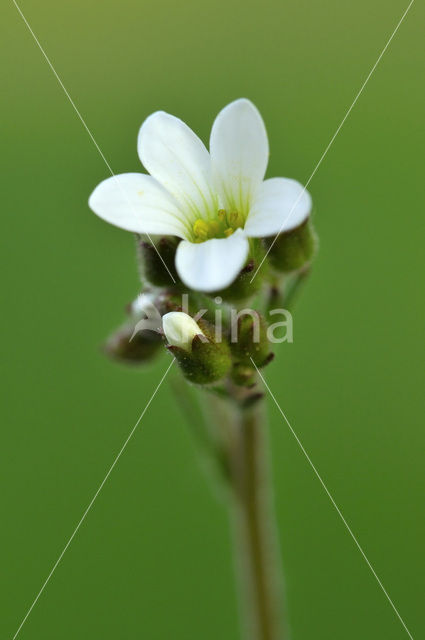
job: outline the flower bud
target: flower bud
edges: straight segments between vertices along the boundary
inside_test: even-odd
[[[233,322],[231,330],[231,349],[236,363],[245,367],[252,367],[253,363],[258,367],[263,367],[274,357],[270,350],[270,344],[267,335],[267,324],[264,318],[259,312],[252,310],[246,310],[250,313],[239,312],[237,320]]]
[[[255,274],[256,265],[253,260],[249,260],[248,262],[239,273],[237,277],[232,284],[225,289],[215,293],[214,295],[218,295],[228,302],[238,302],[249,299],[251,297],[258,291],[262,283],[262,278],[260,277],[256,278],[251,282],[254,272]]]
[[[239,273],[234,282],[225,289],[212,295],[220,295],[225,301],[234,302],[239,302],[250,298],[257,293],[263,284],[263,280],[266,274],[267,267],[267,263],[263,263],[263,259],[265,255],[264,244],[256,239],[251,239],[250,256],[246,264]],[[261,270],[257,273],[257,268],[262,264]]]
[[[317,236],[309,219],[294,229],[280,234],[275,241],[271,238],[266,239],[266,246],[270,246],[269,258],[272,265],[277,271],[284,272],[289,272],[300,269],[313,258],[317,247]]]
[[[142,240],[139,241],[138,251],[141,264],[142,275],[152,284],[159,287],[164,286],[169,286],[172,282],[171,275],[178,282],[178,278],[175,266],[175,255],[179,239],[171,236],[167,236],[159,239],[155,244]]]
[[[161,348],[162,344],[162,339],[160,335],[151,331],[139,333],[132,337],[133,333],[133,325],[124,325],[109,337],[104,347],[105,352],[112,358],[128,364],[140,364],[150,362],[157,354]]]
[[[169,344],[190,352],[192,348],[192,342],[195,335],[206,336],[195,321],[190,316],[183,312],[169,312],[163,316],[163,330]]]
[[[250,387],[255,385],[255,381],[256,371],[254,367],[250,366],[237,362],[233,365],[230,376],[235,384],[241,386]]]
[[[200,321],[201,327],[189,316],[182,312],[171,312],[163,316],[163,329],[169,344],[168,348],[176,358],[185,377],[195,384],[209,384],[221,379],[227,374],[231,366],[230,348],[226,342],[217,343],[213,341],[211,332],[207,323]]]
[[[149,362],[156,356],[162,346],[162,337],[159,331],[161,324],[161,317],[155,306],[156,299],[152,293],[146,293],[139,296],[128,308],[129,319],[109,337],[104,346],[104,351],[113,359],[129,364],[137,364]]]

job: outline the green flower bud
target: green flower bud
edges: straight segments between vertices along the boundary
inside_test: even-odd
[[[309,219],[295,229],[279,234],[276,240],[269,238],[265,240],[267,246],[271,247],[269,254],[270,263],[277,271],[284,272],[290,272],[301,268],[313,258],[317,247],[317,236]]]
[[[233,322],[231,329],[231,348],[234,358],[237,363],[246,367],[253,367],[253,363],[258,367],[263,367],[274,357],[270,350],[270,345],[267,334],[267,324],[263,316],[257,311],[249,310],[249,313],[239,312],[236,322]]]
[[[136,364],[149,362],[160,352],[163,342],[160,332],[161,324],[161,317],[156,307],[157,299],[153,293],[148,292],[140,295],[128,306],[127,311],[129,316],[128,320],[109,337],[104,346],[105,353],[114,359],[129,364]]]
[[[134,324],[129,322],[122,326],[109,337],[104,346],[104,350],[107,355],[116,360],[129,364],[140,364],[150,362],[160,351],[163,342],[160,334],[150,331],[137,332],[134,336]]]
[[[139,241],[138,251],[141,264],[142,275],[152,284],[159,287],[164,286],[168,286],[172,283],[171,274],[175,281],[179,281],[175,267],[175,255],[179,239],[171,236],[167,236],[161,238],[153,244],[144,240]]]
[[[249,299],[258,292],[262,285],[265,276],[267,272],[267,262],[263,263],[260,271],[256,273],[259,266],[264,258],[265,252],[264,246],[262,242],[256,239],[250,239],[250,256],[247,263],[240,272],[234,282],[225,289],[211,294],[215,296],[219,295],[223,300],[231,302],[238,302]]]
[[[176,358],[185,377],[193,383],[203,385],[215,382],[226,376],[231,366],[231,359],[230,350],[227,342],[214,343],[209,326],[204,322],[200,321],[200,326],[189,316],[182,312],[170,312],[163,317],[163,329],[168,342],[168,349]]]
[[[230,375],[231,378],[235,384],[241,386],[250,387],[255,384],[255,378],[256,370],[251,366],[246,365],[241,363],[235,363],[232,368]]]

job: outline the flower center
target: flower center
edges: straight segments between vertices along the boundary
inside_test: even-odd
[[[244,220],[241,214],[236,211],[228,212],[224,209],[220,209],[217,214],[217,218],[212,220],[206,220],[199,218],[194,222],[193,226],[194,242],[200,243],[213,238],[226,238],[233,234],[237,228],[242,228],[244,224]]]

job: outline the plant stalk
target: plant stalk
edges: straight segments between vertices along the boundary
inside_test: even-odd
[[[225,444],[229,471],[228,480],[230,492],[229,500],[239,600],[243,637],[247,640],[289,640],[284,612],[283,583],[276,522],[273,501],[267,427],[263,400],[258,401],[248,408],[244,408],[240,396],[235,407],[228,406],[227,417],[227,435]],[[231,391],[233,397],[249,392],[235,387]],[[220,419],[223,432],[223,406],[221,406]],[[224,402],[215,398],[215,404]]]

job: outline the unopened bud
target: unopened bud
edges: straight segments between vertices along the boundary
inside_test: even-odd
[[[140,294],[128,308],[129,319],[109,337],[104,346],[104,351],[112,358],[130,364],[146,363],[152,360],[160,350],[163,342],[159,331],[161,324],[161,317],[155,305],[156,300],[154,295],[150,293]]]
[[[263,262],[265,251],[263,243],[257,239],[251,239],[250,255],[246,264],[242,269],[232,284],[222,291],[214,293],[214,295],[220,295],[224,300],[232,302],[239,302],[242,300],[247,300],[257,293],[261,287],[267,270],[267,262]],[[262,265],[261,269],[257,272],[259,265]]]
[[[310,220],[308,218],[304,223],[292,230],[279,234],[276,240],[270,238],[265,240],[270,248],[269,257],[271,265],[278,271],[283,272],[291,272],[299,269],[311,261],[315,253],[318,244],[317,237]]]
[[[190,316],[183,312],[169,312],[163,316],[162,320],[164,333],[169,344],[190,352],[192,349],[192,343],[193,339],[196,335],[205,336],[201,329],[195,321]]]
[[[185,377],[193,383],[203,385],[215,382],[226,376],[231,366],[231,359],[230,350],[227,342],[214,342],[209,326],[205,322],[200,321],[201,327],[189,316],[182,312],[171,312],[163,316],[163,329],[169,344],[168,349],[176,358]]]
[[[252,366],[248,366],[244,364],[240,363],[235,363],[232,368],[230,376],[233,381],[236,385],[250,387],[255,384],[255,380],[256,370]]]
[[[134,335],[134,327],[132,323],[128,323],[121,327],[109,337],[104,347],[105,352],[112,358],[130,364],[140,364],[150,362],[159,352],[162,346],[162,339],[160,334],[150,331],[146,331],[140,332]]]
[[[254,364],[258,367],[263,367],[274,357],[270,351],[270,344],[267,335],[267,324],[263,316],[258,312],[250,309],[248,313],[240,312],[239,316],[233,324],[231,331],[231,347],[234,358],[236,362],[242,365],[250,367]]]
[[[178,281],[178,277],[175,268],[175,255],[178,242],[177,238],[171,236],[167,236],[159,239],[155,244],[142,240],[139,243],[139,254],[141,262],[141,268],[143,276],[152,284],[159,287],[164,286],[169,286],[173,281]]]

